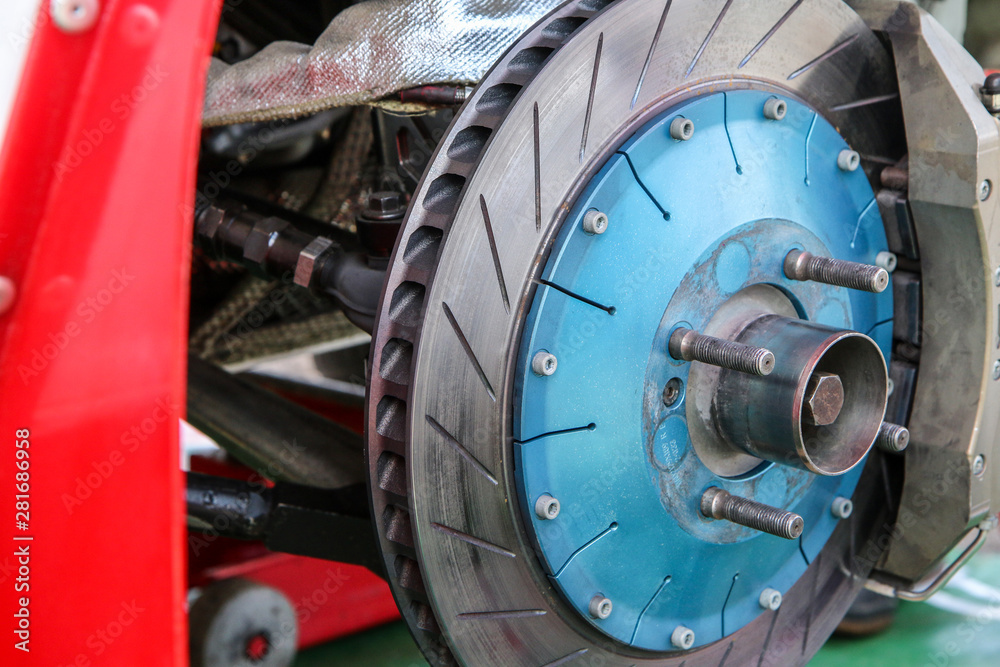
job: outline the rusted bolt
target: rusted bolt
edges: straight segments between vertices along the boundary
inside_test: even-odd
[[[845,399],[844,388],[840,377],[834,374],[822,372],[814,372],[807,385],[803,407],[803,421],[820,426],[827,426],[834,423],[843,409]]]

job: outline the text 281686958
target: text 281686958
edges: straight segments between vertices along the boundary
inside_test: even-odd
[[[31,629],[30,606],[30,572],[32,538],[30,531],[30,431],[26,429],[18,429],[15,433],[16,438],[14,468],[15,517],[14,522],[15,533],[12,539],[14,556],[17,564],[17,572],[13,582],[16,601],[14,617],[15,648],[30,653],[30,633]]]

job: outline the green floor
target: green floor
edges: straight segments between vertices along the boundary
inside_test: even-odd
[[[980,554],[942,593],[929,603],[903,604],[894,627],[882,635],[868,640],[832,639],[811,663],[811,667],[882,667],[887,665],[913,667],[997,667],[1000,663],[1000,553]],[[373,667],[422,667],[426,665],[403,624],[396,623],[304,652],[295,663],[295,667],[327,667],[343,665]]]

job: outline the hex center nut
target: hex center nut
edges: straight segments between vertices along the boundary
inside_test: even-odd
[[[845,394],[843,384],[839,376],[833,373],[815,372],[810,378],[806,391],[803,409],[803,419],[809,423],[820,426],[827,426],[833,424],[839,416],[843,408],[845,400]]]

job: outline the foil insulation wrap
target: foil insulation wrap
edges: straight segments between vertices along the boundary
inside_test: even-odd
[[[209,126],[303,116],[335,107],[368,103],[405,89],[432,84],[474,85],[521,34],[559,4],[561,0],[369,0],[350,7],[338,14],[312,47],[292,42],[274,42],[248,59],[232,65],[213,59],[208,76],[203,122]]]

